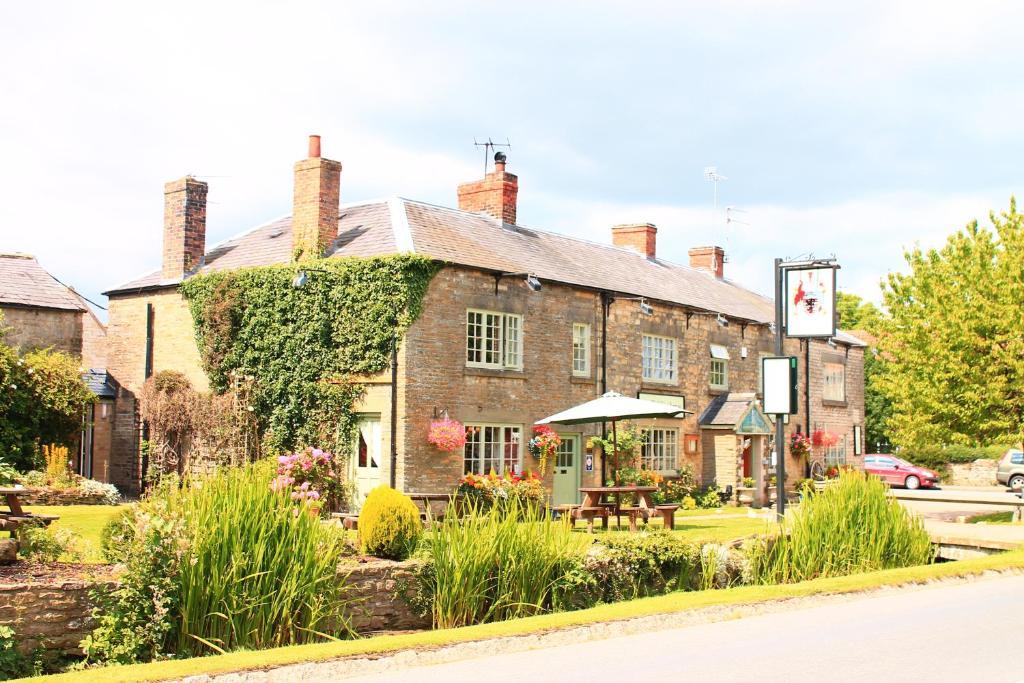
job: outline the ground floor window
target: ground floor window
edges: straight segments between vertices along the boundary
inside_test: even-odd
[[[677,469],[678,465],[677,457],[678,447],[678,429],[652,428],[645,430],[646,438],[641,451],[641,464],[643,468],[658,471],[671,471]]]
[[[825,462],[826,466],[840,466],[846,464],[847,436],[843,434],[835,444],[826,448],[825,453]]]
[[[493,471],[498,474],[509,472],[519,473],[521,469],[520,449],[521,441],[521,427],[513,425],[480,425],[466,424],[466,442],[464,450],[464,472],[485,475]]]

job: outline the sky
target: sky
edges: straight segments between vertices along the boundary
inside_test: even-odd
[[[159,268],[164,183],[190,173],[209,182],[208,246],[291,212],[293,163],[305,156],[307,134],[321,134],[325,156],[342,161],[342,202],[396,195],[455,206],[457,184],[482,176],[483,156],[473,139],[511,140],[507,170],[519,175],[519,223],[608,243],[612,224],[647,221],[658,225],[658,256],[685,264],[691,246],[718,244],[727,251],[726,277],[760,292],[771,293],[773,257],[834,256],[840,261],[839,288],[878,302],[885,273],[902,268],[905,248],[939,246],[952,232],[1005,207],[1023,185],[1024,42],[1018,39],[1024,4],[1005,2],[557,2],[190,2],[0,2],[0,252],[31,252],[51,273],[102,305],[102,291]],[[710,165],[721,173],[717,214],[704,169]]]

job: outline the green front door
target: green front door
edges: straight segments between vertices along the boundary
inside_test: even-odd
[[[579,483],[580,437],[576,435],[569,436],[561,435],[562,442],[557,452],[554,465],[553,492],[553,505],[572,504],[579,504]]]

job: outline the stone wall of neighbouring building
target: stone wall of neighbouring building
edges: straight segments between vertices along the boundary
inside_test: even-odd
[[[101,567],[89,570],[98,574],[93,578],[72,578],[48,577],[37,575],[26,577],[0,575],[0,623],[13,629],[19,651],[27,655],[38,649],[44,650],[47,655],[81,655],[79,643],[94,627],[92,616],[93,603],[90,594],[93,589],[104,586],[113,587],[117,583],[111,579],[109,568]]]
[[[42,308],[14,307],[0,307],[3,313],[5,326],[10,329],[4,339],[8,345],[25,349],[51,347],[78,356],[82,354],[82,311]]]
[[[78,488],[60,489],[45,487],[38,488],[27,488],[18,495],[22,505],[38,505],[51,506],[74,505],[101,505],[106,504],[103,493],[87,493]]]
[[[998,467],[998,461],[989,459],[979,459],[969,463],[957,463],[948,465],[948,477],[946,481],[949,485],[972,486],[996,486],[996,475]]]

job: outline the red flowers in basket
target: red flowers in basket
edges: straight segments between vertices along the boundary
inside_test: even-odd
[[[462,449],[466,442],[465,426],[456,420],[445,418],[432,421],[428,433],[427,440],[441,451],[452,452]]]

